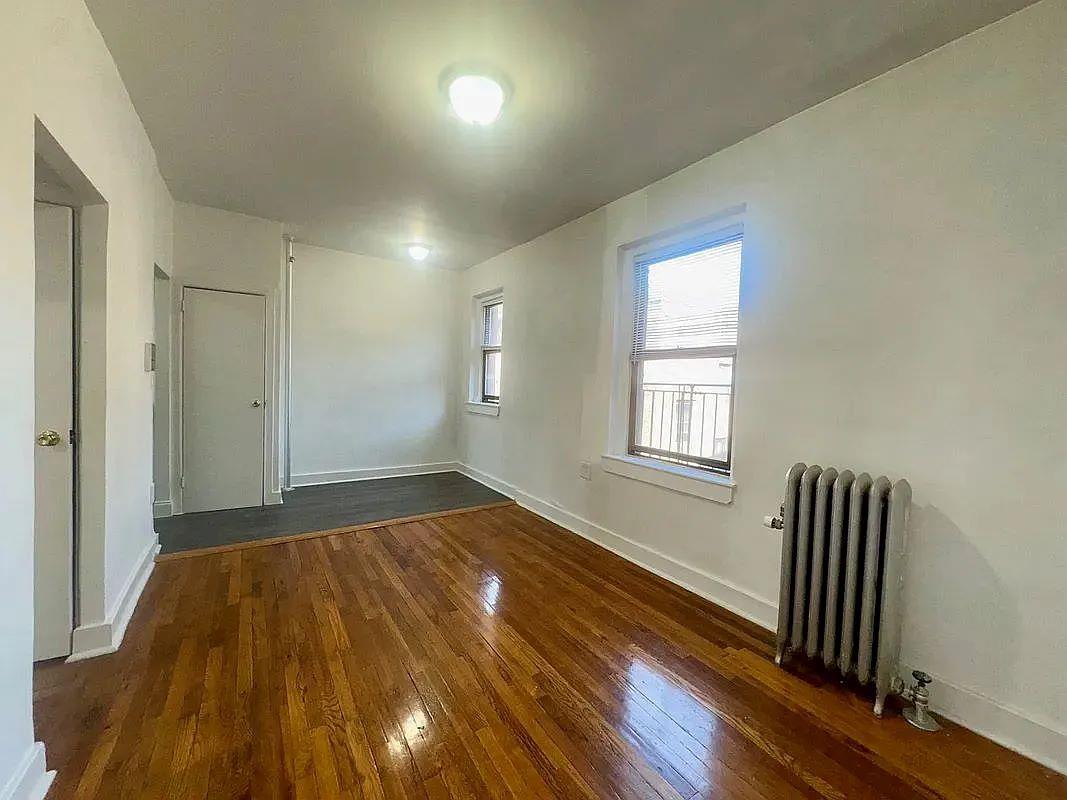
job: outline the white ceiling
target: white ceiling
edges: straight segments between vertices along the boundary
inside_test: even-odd
[[[161,170],[176,198],[287,222],[299,241],[397,259],[408,242],[422,239],[434,247],[433,263],[452,268],[467,267],[628,193],[812,105],[1028,4],[1026,0],[322,0],[87,0],[158,153]],[[469,127],[450,116],[438,84],[441,73],[455,63],[483,62],[507,74],[515,92],[499,122],[485,130]]]

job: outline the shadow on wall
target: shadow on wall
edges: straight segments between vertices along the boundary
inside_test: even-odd
[[[1009,673],[1018,661],[1021,618],[1016,604],[992,568],[962,530],[937,507],[914,505],[912,510],[905,578],[905,617],[902,654],[904,662],[937,674],[969,675],[968,684],[1009,687],[1013,679]],[[980,651],[961,647],[961,643],[983,642],[998,642],[995,648]]]

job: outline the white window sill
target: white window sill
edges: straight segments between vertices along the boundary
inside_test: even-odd
[[[473,401],[469,401],[465,404],[469,413],[491,416],[499,416],[500,410],[499,404],[495,403],[486,403]]]
[[[602,468],[607,472],[623,477],[659,486],[677,492],[724,504],[731,504],[736,485],[731,477],[693,468],[630,455],[604,454],[601,459]]]

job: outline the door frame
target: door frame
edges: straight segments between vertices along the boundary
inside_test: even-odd
[[[110,636],[105,587],[106,553],[106,457],[107,321],[109,314],[106,292],[108,273],[110,210],[107,198],[100,192],[38,117],[34,121],[34,200],[73,209],[74,229],[72,291],[73,306],[72,313],[72,412],[76,441],[72,451],[72,603],[72,658],[99,649],[104,633]]]
[[[275,447],[277,420],[276,376],[274,368],[275,314],[275,293],[226,289],[179,281],[176,294],[177,312],[177,322],[175,340],[172,344],[172,354],[176,363],[177,400],[176,419],[177,441],[177,473],[175,481],[172,514],[183,514],[185,482],[185,351],[184,342],[185,320],[185,296],[188,289],[259,297],[264,299],[264,358],[263,371],[264,379],[263,400],[265,408],[262,442],[263,454],[263,473],[261,477],[261,506],[272,504],[273,471],[272,466]],[[280,493],[276,503],[281,502]]]
[[[173,359],[176,322],[174,318],[174,288],[176,284],[172,274],[159,264],[153,263],[153,298],[155,359],[152,365],[154,370],[152,435],[153,442],[153,519],[172,516],[177,472],[175,407],[176,403],[176,369]],[[160,481],[156,480],[157,441],[160,434],[158,415],[160,411],[159,385],[161,380],[165,381],[165,428],[162,432],[166,442],[166,473],[161,476],[166,492],[166,500],[160,500]],[[159,309],[156,302],[156,290],[160,282],[165,282],[167,291],[167,301],[165,305],[165,320],[158,319]],[[161,342],[161,334],[165,330],[165,339]],[[165,369],[160,369],[160,364],[165,364]]]

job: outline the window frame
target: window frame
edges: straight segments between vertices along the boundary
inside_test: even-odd
[[[648,459],[661,464],[727,477],[732,476],[734,461],[733,433],[736,407],[736,382],[739,345],[682,349],[662,354],[659,358],[675,360],[721,358],[732,359],[730,391],[730,412],[727,430],[725,459],[717,459],[642,446],[637,443],[641,387],[645,362],[658,358],[635,359],[632,354],[634,336],[633,305],[638,289],[636,285],[636,267],[639,262],[655,263],[686,254],[712,249],[738,239],[742,240],[742,270],[744,232],[742,224],[734,224],[697,234],[660,239],[632,251],[625,263],[629,273],[628,279],[630,308],[628,344],[624,357],[627,361],[628,399],[625,423],[625,454],[631,458]]]
[[[482,403],[499,405],[500,395],[490,395],[486,393],[487,375],[489,356],[494,353],[500,356],[502,367],[503,313],[503,299],[501,295],[490,300],[481,302],[482,322],[482,333],[480,345],[481,353],[480,388],[479,392]],[[489,320],[490,310],[497,306],[501,307],[501,326],[500,345],[486,344],[486,333],[489,328]]]
[[[494,352],[500,354],[502,365],[503,337],[503,318],[501,322],[500,344],[494,345],[486,344],[485,330],[490,307],[499,305],[503,314],[504,297],[502,288],[489,291],[477,294],[473,297],[471,345],[470,383],[467,403],[468,409],[477,413],[488,413],[492,415],[499,414],[500,396],[486,394],[485,381],[489,355]]]
[[[501,347],[493,347],[482,345],[482,366],[480,376],[481,393],[480,402],[488,404],[499,404],[500,400],[500,396],[487,394],[485,388],[487,381],[488,359],[491,354],[501,355]]]

